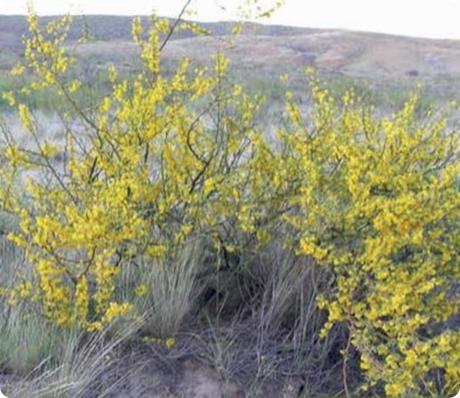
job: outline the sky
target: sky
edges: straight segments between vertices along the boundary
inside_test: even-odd
[[[460,0],[285,0],[285,5],[268,20],[262,22],[267,23],[318,28],[339,28],[353,30],[377,32],[432,38],[449,38],[460,39]],[[53,15],[66,13],[79,14],[98,14],[137,15],[150,14],[153,10],[159,15],[176,17],[186,0],[0,0],[0,14],[26,14],[27,3],[32,2],[35,11],[41,15]],[[192,8],[196,12],[194,19],[204,21],[234,19],[236,6],[245,0],[192,0]],[[262,0],[265,5],[273,0]],[[223,6],[228,11],[222,11]]]

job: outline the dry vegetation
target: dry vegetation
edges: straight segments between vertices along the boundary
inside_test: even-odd
[[[59,46],[44,46],[50,34],[61,38],[67,27],[65,20],[40,38],[38,29],[52,20],[30,18],[29,45],[34,56],[23,52],[18,37],[27,31],[27,23],[16,17],[0,17],[0,48],[9,50],[0,56],[0,71],[21,63],[15,78],[1,73],[2,117],[0,257],[2,297],[0,303],[0,387],[10,397],[74,398],[107,397],[383,397],[446,396],[459,388],[459,217],[458,132],[452,129],[456,117],[433,112],[432,104],[445,105],[456,96],[460,67],[460,44],[338,31],[323,31],[250,25],[229,44],[231,25],[209,24],[209,37],[182,30],[159,52],[159,40],[172,26],[165,21],[153,26],[149,38],[134,23],[134,43],[130,42],[131,19],[112,17],[77,18],[62,48],[72,49],[82,31],[92,33],[72,52],[59,52]],[[406,95],[418,80],[424,83],[418,98]],[[303,68],[316,65],[319,73],[305,80]],[[210,55],[223,50],[231,63],[227,71],[225,58]],[[179,64],[183,57],[191,57],[191,68]]]

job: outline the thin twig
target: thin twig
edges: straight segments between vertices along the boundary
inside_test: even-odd
[[[171,28],[170,29],[166,37],[160,46],[159,49],[160,53],[162,51],[171,38],[177,27],[182,20],[182,18],[187,9],[190,5],[192,1],[193,0],[187,0]]]
[[[347,372],[347,368],[349,351],[351,344],[351,340],[352,334],[350,330],[347,342],[347,344],[345,350],[343,362],[342,371],[344,390],[346,398],[350,398],[350,394],[348,386]]]

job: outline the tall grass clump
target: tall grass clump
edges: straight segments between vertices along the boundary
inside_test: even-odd
[[[139,324],[132,324],[121,332],[115,333],[110,328],[102,332],[95,333],[90,336],[75,329],[67,332],[56,345],[58,356],[43,362],[41,368],[18,380],[14,380],[6,385],[4,392],[10,397],[52,398],[73,397],[87,397],[92,396],[107,397],[119,392],[127,378],[131,375],[130,370],[120,377],[119,373],[122,361],[120,346],[130,340],[138,328]]]
[[[124,299],[134,304],[137,312],[142,316],[143,324],[143,331],[153,338],[166,340],[173,338],[180,330],[185,319],[191,316],[192,312],[196,311],[196,304],[202,288],[198,280],[198,273],[202,267],[203,255],[199,243],[194,242],[186,244],[177,255],[167,258],[159,259],[155,262],[143,263],[125,270],[120,279],[120,294],[124,294]]]

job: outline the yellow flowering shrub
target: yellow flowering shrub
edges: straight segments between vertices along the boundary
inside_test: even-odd
[[[417,97],[413,96],[401,111],[389,116],[377,117],[350,92],[339,103],[323,87],[315,76],[311,78],[313,110],[304,116],[292,96],[288,95],[288,112],[291,122],[291,131],[280,133],[289,155],[280,157],[278,170],[288,171],[297,178],[299,193],[291,197],[292,205],[298,210],[287,217],[300,232],[298,252],[316,258],[318,263],[331,267],[335,276],[334,288],[322,295],[319,305],[329,313],[324,333],[335,323],[347,323],[351,342],[361,355],[361,366],[371,386],[383,382],[387,397],[412,396],[422,391],[435,393],[433,379],[429,377],[430,371],[441,370],[445,391],[457,392],[460,381],[460,333],[443,326],[450,317],[459,313],[458,285],[460,278],[459,249],[460,245],[459,134],[446,128],[447,121],[441,117],[418,121],[415,114]]]
[[[241,159],[251,159],[254,145],[261,140],[262,134],[255,130],[253,118],[260,101],[251,99],[240,86],[224,82],[228,61],[220,54],[215,54],[213,68],[203,67],[192,68],[188,59],[183,60],[172,77],[165,77],[162,72],[160,55],[163,44],[160,37],[167,27],[167,21],[155,21],[146,33],[137,18],[133,23],[133,37],[140,49],[143,70],[131,79],[120,79],[114,65],[107,72],[112,85],[111,93],[100,100],[94,116],[81,110],[73,99],[73,93],[79,90],[80,84],[67,76],[74,61],[63,45],[71,21],[68,17],[49,23],[42,32],[35,16],[29,17],[30,37],[25,39],[25,53],[20,72],[31,74],[36,80],[18,93],[10,93],[23,125],[36,144],[34,149],[21,147],[12,140],[7,140],[3,161],[7,166],[2,169],[3,187],[3,207],[20,217],[20,228],[8,237],[25,250],[27,259],[33,264],[38,289],[30,298],[40,302],[45,316],[63,326],[78,325],[93,331],[132,309],[130,303],[113,302],[115,286],[121,268],[135,259],[154,263],[157,258],[172,255],[189,236],[206,235],[219,249],[227,244],[228,231],[234,228],[238,218],[236,210],[241,208],[243,231],[253,231],[258,217],[252,198],[242,192],[252,182],[252,173],[244,169],[255,163]],[[69,117],[79,118],[85,133],[67,128],[63,143],[49,142],[39,137],[35,119],[25,100],[30,90],[41,90],[52,88],[75,108]],[[53,156],[64,152],[65,164],[60,164]],[[18,177],[25,182],[14,192]]]

